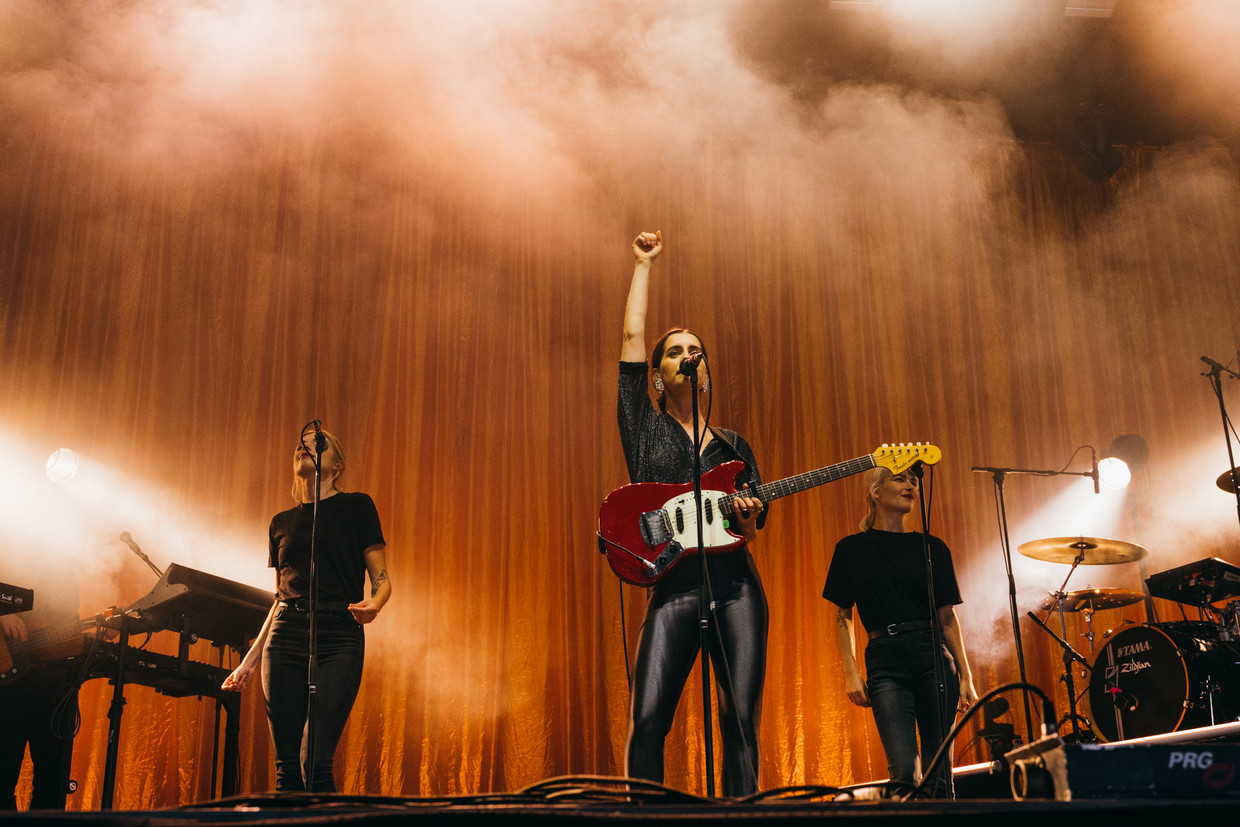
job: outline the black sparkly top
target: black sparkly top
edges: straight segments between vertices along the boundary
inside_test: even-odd
[[[672,416],[658,410],[651,402],[646,389],[647,367],[644,362],[621,362],[619,374],[618,420],[622,445],[631,481],[682,484],[693,481],[693,439]],[[701,458],[702,473],[729,461],[742,460],[746,466],[736,483],[756,487],[761,481],[756,460],[746,440],[734,431],[711,427],[714,438],[708,443]],[[734,551],[710,556],[710,568],[713,587],[718,595],[736,578],[756,577],[747,546],[742,544]],[[679,563],[655,588],[676,591],[696,588],[700,579],[699,557],[695,555]],[[765,524],[767,508],[759,514],[757,522],[759,529]]]

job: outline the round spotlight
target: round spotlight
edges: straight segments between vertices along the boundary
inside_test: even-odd
[[[64,483],[74,478],[79,466],[79,457],[72,449],[62,448],[52,452],[45,464],[45,470],[49,479],[56,483]]]
[[[1099,481],[1103,486],[1113,489],[1123,489],[1130,483],[1132,475],[1128,464],[1119,458],[1113,457],[1107,457],[1099,461],[1098,466]]]

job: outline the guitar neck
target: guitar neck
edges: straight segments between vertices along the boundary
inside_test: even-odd
[[[873,455],[868,454],[860,457],[769,483],[760,485],[753,489],[751,494],[766,502],[844,478],[877,467]],[[720,505],[726,516],[732,512],[734,498],[729,496]]]
[[[90,622],[76,621],[72,623],[60,624],[35,630],[30,632],[26,641],[12,640],[8,642],[11,652],[25,656],[36,655],[47,649],[53,648],[81,635]]]

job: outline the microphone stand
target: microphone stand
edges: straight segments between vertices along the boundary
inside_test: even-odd
[[[992,475],[997,495],[997,506],[1002,550],[1008,582],[1010,617],[1021,683],[1028,684],[1020,629],[1015,584],[1003,486],[1005,475],[1012,474],[1042,476],[1057,476],[1061,475],[1091,477],[1095,483],[1095,492],[1098,492],[1098,467],[1095,460],[1091,472],[1070,472],[1064,471],[974,466],[971,471],[988,473]],[[1028,743],[1033,742],[1033,729],[1028,690],[1023,691]]]
[[[699,626],[703,704],[703,735],[705,755],[706,791],[708,797],[715,797],[712,712],[710,692],[710,650],[709,645],[710,623],[710,589],[704,537],[704,513],[701,483],[701,444],[703,436],[700,432],[697,365],[693,364],[688,372],[691,386],[692,415],[694,424],[693,447],[693,480],[697,525],[698,556],[700,563],[700,577],[698,595]]]
[[[918,490],[923,529],[921,533],[925,558],[927,586],[927,595],[931,617],[932,643],[932,651],[939,723],[939,735],[945,739],[951,728],[946,701],[945,666],[941,654],[943,646],[943,635],[937,609],[934,584],[934,572],[931,553],[931,538],[928,521],[929,517],[922,480],[924,471],[923,464],[919,460],[909,470],[919,481]],[[950,757],[945,765],[946,798],[955,799],[955,794]]]
[[[307,744],[305,788],[308,793],[314,792],[314,785],[316,753],[316,738],[315,723],[318,661],[317,652],[317,519],[321,493],[321,459],[326,440],[316,429],[314,459],[315,473],[310,552],[310,589],[308,619],[307,728]],[[304,441],[306,432],[304,428],[301,436]]]
[[[1221,372],[1225,372],[1234,378],[1240,378],[1240,374],[1230,370],[1216,361],[1203,356],[1202,361],[1210,365],[1210,370],[1200,375],[1210,379],[1212,389],[1218,399],[1224,432],[1232,484],[1232,492],[1236,499],[1238,520],[1240,518],[1240,487],[1231,440],[1230,420],[1226,408],[1222,391],[1221,378]]]

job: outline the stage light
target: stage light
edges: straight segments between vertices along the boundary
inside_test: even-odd
[[[51,481],[57,483],[66,483],[76,475],[80,463],[78,455],[72,449],[62,448],[52,452],[45,464],[45,472]]]
[[[1131,481],[1133,472],[1144,467],[1148,460],[1149,449],[1144,439],[1138,435],[1126,434],[1115,438],[1098,464],[1099,478],[1101,484],[1109,488],[1118,489],[1126,487]]]
[[[1127,486],[1131,480],[1131,472],[1129,466],[1124,461],[1114,457],[1108,457],[1099,461],[1099,479],[1102,486],[1112,489],[1121,489]]]

